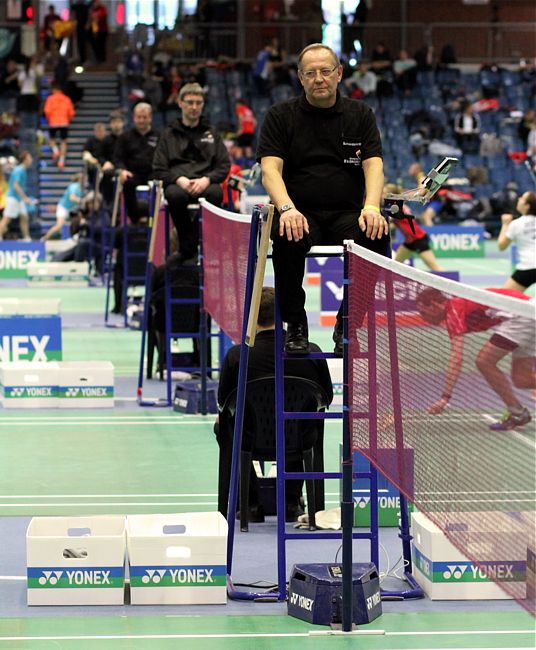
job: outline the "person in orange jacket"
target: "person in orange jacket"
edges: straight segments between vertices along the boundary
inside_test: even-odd
[[[52,149],[53,159],[58,161],[58,168],[64,168],[67,148],[68,127],[74,116],[75,110],[71,99],[63,93],[59,84],[52,83],[52,94],[47,97],[44,107],[44,113],[49,126],[49,144]],[[56,140],[59,133],[60,143],[59,148],[57,147]]]

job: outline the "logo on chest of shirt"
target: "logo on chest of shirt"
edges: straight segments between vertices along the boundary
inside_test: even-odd
[[[355,141],[349,141],[343,139],[342,146],[343,144],[343,160],[344,164],[357,166],[361,166],[362,163],[361,158],[361,142]]]
[[[158,141],[158,137],[156,135],[154,136],[150,136],[147,141],[147,144],[151,147],[156,147]]]
[[[208,131],[206,131],[203,135],[199,141],[203,143],[214,144],[214,136],[212,132]]]

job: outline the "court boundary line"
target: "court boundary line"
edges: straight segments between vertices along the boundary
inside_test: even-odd
[[[318,630],[312,630],[307,632],[269,633],[201,633],[195,634],[191,633],[179,634],[140,634],[70,635],[44,636],[46,635],[0,637],[0,641],[72,641],[83,640],[91,641],[114,640],[160,640],[183,639],[223,639],[260,638],[307,638],[315,636],[321,636],[322,632]],[[525,635],[533,634],[533,630],[448,630],[426,631],[383,631],[369,630],[375,635],[398,637],[413,636],[465,636],[486,635],[494,636]],[[332,636],[327,629],[324,636]],[[485,650],[479,646],[475,646],[475,650]],[[495,646],[493,650],[498,650]]]

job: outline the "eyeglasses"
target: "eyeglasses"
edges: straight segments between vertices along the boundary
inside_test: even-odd
[[[316,79],[318,72],[324,78],[329,78],[337,68],[339,66],[335,66],[332,68],[326,68],[318,70],[311,70],[303,71],[302,74],[307,80],[312,80]]]

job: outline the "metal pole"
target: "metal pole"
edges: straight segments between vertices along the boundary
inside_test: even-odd
[[[343,324],[343,339],[344,343],[343,366],[343,445],[342,478],[341,522],[342,532],[342,630],[349,633],[352,629],[353,620],[353,582],[352,578],[353,556],[353,496],[352,492],[353,472],[353,463],[351,431],[349,415],[349,398],[348,337],[348,281],[349,253],[345,248],[344,259],[344,275]]]

